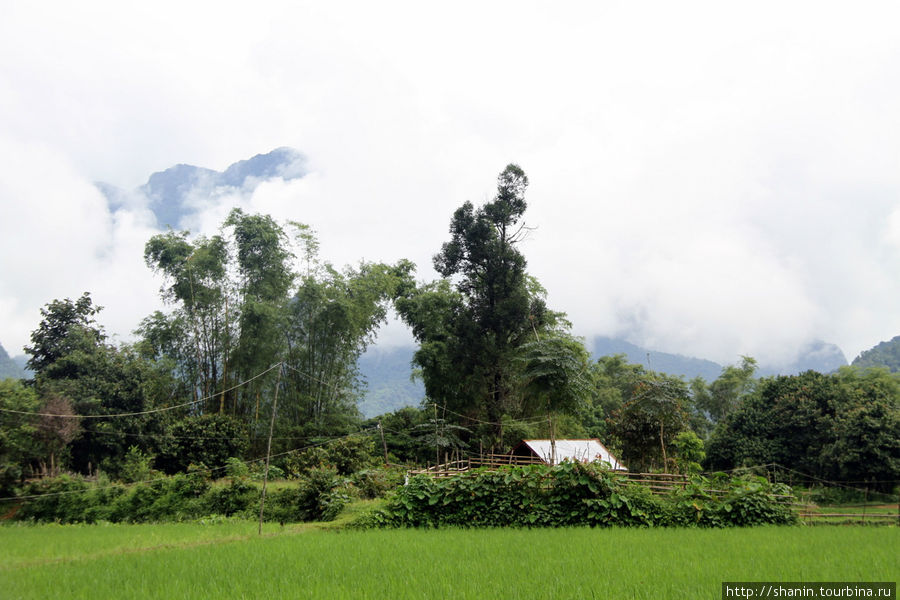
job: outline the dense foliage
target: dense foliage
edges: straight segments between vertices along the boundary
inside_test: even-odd
[[[553,468],[542,466],[505,468],[498,471],[478,471],[452,478],[436,479],[421,476],[415,477],[391,499],[382,513],[369,516],[367,523],[394,526],[432,527],[449,526],[478,527],[516,526],[525,527],[550,526],[687,526],[718,527],[793,523],[796,519],[787,502],[791,499],[789,487],[772,485],[763,479],[718,478],[713,482],[697,477],[689,487],[662,496],[651,494],[647,486],[628,484],[623,478],[589,464],[567,462]]]
[[[868,481],[888,492],[900,473],[900,382],[897,377],[882,370],[861,371],[845,367],[835,374],[825,375],[811,371],[794,377],[777,377],[760,380],[756,389],[713,433],[707,448],[707,465],[717,469],[772,463],[788,466],[803,473],[833,480],[855,480],[860,486]]]

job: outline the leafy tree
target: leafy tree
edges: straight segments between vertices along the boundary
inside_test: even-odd
[[[812,476],[828,479],[891,481],[900,477],[900,385],[898,377],[882,370],[862,371],[846,368],[830,376],[811,371],[795,376],[785,376],[762,379],[754,393],[715,429],[707,448],[707,466],[724,470],[737,466],[776,463]],[[891,483],[881,483],[885,487],[890,488]]]
[[[167,428],[156,464],[167,473],[172,473],[185,470],[191,465],[203,465],[209,468],[223,468],[231,457],[240,458],[244,456],[249,446],[249,437],[246,425],[239,420],[229,415],[209,414],[208,415],[190,416],[173,423]]]
[[[705,454],[703,441],[694,431],[686,430],[679,433],[674,439],[672,444],[675,450],[676,458],[676,463],[680,472],[686,474],[699,473],[701,470],[701,464],[705,458]]]
[[[430,452],[419,444],[419,440],[411,434],[419,426],[426,422],[428,415],[425,409],[414,407],[405,407],[369,420],[364,423],[364,427],[371,427],[380,424],[382,428],[385,442],[389,452],[390,462],[409,463],[422,463],[427,461],[429,456],[433,456],[433,446]]]
[[[631,396],[632,391],[638,382],[646,373],[645,369],[640,365],[629,363],[624,353],[599,358],[591,367],[589,372],[591,391],[586,400],[579,408],[577,414],[589,437],[601,438],[605,443],[615,445],[615,440],[609,437],[611,415],[622,407]]]
[[[548,416],[549,435],[553,449],[555,463],[555,440],[557,436],[556,429],[553,425],[552,415],[562,413],[574,413],[589,395],[591,391],[589,374],[589,355],[582,341],[564,332],[553,332],[553,334],[522,345],[520,359],[524,364],[522,375],[525,382],[526,400],[534,404],[534,409],[527,412],[538,412],[543,408]]]
[[[94,305],[89,293],[85,292],[78,300],[74,301],[68,298],[64,300],[55,300],[40,310],[42,320],[39,326],[30,336],[32,346],[25,346],[26,353],[30,355],[27,364],[28,368],[38,373],[42,373],[49,367],[53,366],[63,357],[79,350],[91,350],[107,338],[93,317],[101,311],[102,307]],[[56,372],[51,377],[63,377],[67,374]]]
[[[287,248],[287,237],[282,228],[269,215],[246,215],[239,209],[233,209],[224,224],[232,227],[236,254],[236,265],[240,281],[238,287],[240,300],[237,344],[231,353],[232,369],[237,381],[247,381],[282,359],[285,346],[283,332],[287,321],[285,314],[294,275],[290,263],[292,255]],[[237,403],[247,408],[272,382],[263,378],[255,380],[237,391],[245,400]],[[224,393],[220,402],[220,413],[224,411]]]
[[[687,387],[682,379],[649,371],[638,379],[631,390],[629,397],[622,406],[611,414],[611,432],[625,464],[632,470],[661,468],[667,472],[669,467],[669,448],[678,434],[688,428],[690,405]]]
[[[395,266],[367,263],[339,272],[326,263],[319,263],[316,257],[308,254],[307,273],[287,307],[285,338],[287,345],[285,356],[289,400],[285,413],[288,422],[294,425],[305,425],[306,432],[320,434],[327,432],[345,431],[350,423],[358,418],[356,402],[360,394],[357,365],[359,357],[374,340],[378,326],[385,322],[388,304],[400,280],[404,278],[408,267],[405,262]]]
[[[504,414],[518,415],[523,411],[521,347],[537,332],[556,325],[559,316],[547,310],[542,289],[526,274],[526,260],[517,247],[527,231],[523,221],[526,204],[524,196],[528,180],[521,168],[511,163],[499,176],[497,193],[493,200],[477,210],[469,201],[455,211],[450,224],[450,238],[434,258],[435,269],[446,280],[420,286],[408,285],[400,287],[395,305],[402,318],[411,328],[420,346],[413,359],[421,369],[428,396],[453,411],[496,424],[494,433],[497,439],[502,438],[499,424]]]
[[[401,279],[407,278],[412,266],[403,261],[395,266],[367,263],[340,271],[318,258],[319,245],[309,227],[298,223],[280,224],[267,215],[249,215],[236,208],[225,221],[219,236],[190,238],[188,232],[155,235],[145,246],[146,264],[167,278],[162,295],[175,308],[170,314],[154,313],[141,323],[140,352],[160,364],[168,364],[195,399],[206,399],[198,408],[202,414],[231,414],[246,424],[257,447],[266,436],[276,391],[280,394],[276,424],[277,438],[305,438],[350,433],[360,420],[356,405],[361,386],[356,366],[359,356],[372,341]],[[294,262],[299,258],[303,268],[299,272]],[[286,444],[276,440],[276,450]]]
[[[695,406],[699,413],[713,425],[719,423],[735,410],[747,395],[753,392],[755,382],[754,375],[757,369],[757,362],[751,357],[743,356],[741,366],[724,366],[719,377],[707,387],[701,378],[694,379],[691,383]]]
[[[106,334],[93,318],[102,309],[94,304],[87,292],[76,303],[68,299],[51,301],[41,312],[44,318],[31,336],[32,346],[25,349],[31,356],[30,362],[35,370],[35,387],[42,401],[65,398],[66,410],[85,417],[129,413],[144,413],[166,402],[170,396],[172,378],[167,366],[147,362],[129,346],[118,348],[106,343]],[[89,428],[83,427],[79,435],[63,435],[69,442],[69,466],[80,471],[92,470],[110,457],[122,455],[129,445],[136,443],[145,448],[153,444],[153,435],[162,432],[161,414],[140,414],[121,418],[92,420]],[[45,441],[63,439],[51,431],[62,431],[61,426],[44,423]],[[48,454],[55,454],[63,447],[56,441]]]
[[[877,486],[884,491],[890,491],[893,482],[900,477],[900,377],[879,368],[863,370],[845,367],[837,373],[845,400],[836,410],[832,427],[833,436],[822,448],[821,461],[822,467],[829,466],[829,474],[836,479],[884,482]]]
[[[5,496],[13,495],[15,486],[22,481],[30,464],[39,459],[39,452],[35,440],[37,430],[36,421],[32,418],[16,413],[0,411],[0,495]],[[32,413],[38,410],[39,400],[33,388],[25,387],[20,380],[2,379],[0,383],[0,407],[6,411],[16,411],[20,413]]]
[[[169,327],[177,327],[178,333],[190,340],[190,353],[180,352],[182,360],[191,355],[190,361],[184,364],[189,375],[194,399],[209,398],[220,388],[227,358],[233,338],[232,326],[234,319],[229,319],[229,296],[231,292],[227,275],[229,252],[227,242],[222,236],[200,237],[192,242],[187,240],[188,232],[169,232],[152,237],[145,246],[144,258],[148,267],[165,277],[165,284],[160,291],[164,300],[179,307]],[[213,410],[214,401],[210,400],[209,405]],[[236,303],[231,300],[232,311]],[[163,325],[157,318],[157,326]]]
[[[467,428],[450,422],[445,418],[439,418],[435,413],[434,417],[416,427],[414,433],[418,438],[422,447],[434,450],[435,465],[449,461],[449,454],[459,450],[465,449],[467,445],[460,435],[471,433]],[[438,407],[434,407],[436,412]]]

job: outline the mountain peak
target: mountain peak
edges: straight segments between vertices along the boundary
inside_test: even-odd
[[[25,371],[12,359],[10,357],[4,347],[0,343],[0,379],[9,378],[24,378],[26,375]]]
[[[248,159],[235,162],[221,172],[212,169],[181,163],[150,175],[146,184],[137,188],[136,193],[146,198],[148,207],[154,214],[160,227],[170,226],[176,229],[184,217],[194,212],[196,208],[191,203],[191,198],[206,198],[230,192],[236,189],[246,193],[252,192],[261,182],[277,178],[287,181],[303,177],[307,174],[305,157],[295,149],[288,147],[279,147],[267,153],[256,155]],[[110,185],[100,182],[95,185],[106,197],[111,209],[115,211],[124,204],[123,199],[128,194]]]

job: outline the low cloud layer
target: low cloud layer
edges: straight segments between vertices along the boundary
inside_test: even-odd
[[[152,173],[182,162],[215,169],[279,146],[292,146],[308,156],[310,174],[295,181],[276,180],[207,200],[187,227],[212,233],[233,205],[307,223],[319,233],[323,255],[336,264],[409,258],[431,279],[430,258],[446,238],[450,215],[463,201],[483,202],[493,195],[496,176],[509,161],[521,164],[531,181],[527,222],[536,228],[522,246],[531,270],[549,290],[551,306],[568,313],[579,335],[624,335],[647,346],[730,363],[747,353],[771,362],[789,361],[801,346],[817,338],[837,343],[849,358],[900,331],[900,127],[895,106],[900,93],[900,40],[894,32],[900,12],[892,2],[869,2],[847,8],[814,2],[758,3],[741,9],[712,2],[684,5],[573,4],[563,9],[528,3],[457,3],[450,12],[411,3],[260,4],[252,9],[212,11],[164,2],[140,10],[92,2],[48,11],[19,5],[0,24],[0,342],[17,355],[48,301],[91,291],[110,330],[125,339],[141,318],[159,306],[157,281],[142,262],[143,245],[157,227],[140,197],[113,213],[92,183],[101,180],[134,190]]]

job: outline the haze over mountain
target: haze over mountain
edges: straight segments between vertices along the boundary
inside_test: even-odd
[[[425,396],[425,390],[420,380],[410,381],[412,370],[411,363],[416,346],[410,345],[384,349],[373,348],[362,356],[359,364],[360,372],[369,383],[367,394],[359,407],[364,416],[371,417],[406,406],[417,406]],[[629,362],[641,365],[654,371],[680,376],[686,380],[701,377],[708,382],[714,381],[721,373],[724,365],[709,360],[647,349],[624,340],[605,336],[596,336],[587,343],[593,360],[605,356],[624,354]],[[778,366],[761,362],[756,376],[791,375],[813,370],[827,374],[848,364],[842,352],[836,345],[819,342],[803,349],[797,360],[791,364]],[[900,336],[894,340],[900,349]],[[862,353],[867,357],[875,349]]]
[[[9,378],[21,378],[25,377],[25,370],[11,358],[0,342],[0,379]]]
[[[206,213],[222,214],[232,206],[242,206],[251,210],[262,208],[253,204],[259,196],[255,192],[264,184],[282,182],[282,186],[309,175],[305,156],[295,148],[282,147],[233,163],[221,171],[188,164],[178,164],[150,175],[145,184],[128,191],[102,182],[94,184],[104,197],[112,215],[128,215],[146,211],[151,215],[152,227],[156,231],[169,227],[201,229],[213,220]],[[415,348],[399,324],[393,323],[387,327],[389,342],[371,348],[360,359],[360,373],[369,386],[359,408],[367,417],[408,405],[417,405],[425,395],[421,381],[411,381],[411,359]],[[700,376],[709,381],[714,380],[721,372],[722,364],[706,359],[648,349],[625,339],[643,333],[635,330],[616,337],[597,335],[589,339],[588,347],[594,357],[623,353],[631,362],[644,365],[658,371],[690,378]],[[810,369],[829,372],[847,363],[842,351],[834,345],[823,342],[814,342],[785,355],[796,357],[780,364],[764,356],[756,356],[760,363],[759,375],[796,373]],[[10,373],[23,374],[23,369],[7,357]]]
[[[300,178],[307,174],[305,157],[293,148],[282,147],[264,154],[258,154],[249,159],[235,162],[221,172],[212,169],[186,164],[179,164],[160,172],[153,173],[145,184],[132,191],[125,191],[110,184],[98,182],[97,187],[105,196],[113,212],[141,203],[152,211],[160,228],[170,227],[178,229],[187,216],[193,215],[207,207],[217,198],[233,194],[249,195],[263,182],[274,179],[289,181]]]
[[[411,259],[421,280],[432,280],[431,258],[448,238],[448,220],[464,201],[480,206],[494,194],[497,172],[513,161],[529,175],[527,222],[532,229],[522,248],[530,272],[549,291],[548,306],[568,314],[577,335],[622,337],[637,345],[726,363],[743,354],[788,365],[815,339],[836,343],[851,357],[900,331],[900,169],[900,123],[895,114],[900,92],[900,4],[883,0],[852,5],[806,1],[787,3],[568,3],[564,6],[501,0],[448,10],[440,4],[306,3],[261,0],[250,10],[238,4],[155,3],[139,9],[124,3],[18,3],[0,19],[0,292],[0,337],[10,349],[25,345],[45,303],[89,291],[104,310],[99,319],[123,342],[143,317],[162,307],[158,280],[143,264],[144,243],[168,224],[213,236],[232,207],[308,224],[320,236],[321,256],[336,265]],[[300,149],[310,160],[301,178],[285,173],[253,185],[223,177],[235,161],[282,146]],[[393,345],[410,342],[402,327]],[[183,192],[213,188],[212,196]]]

